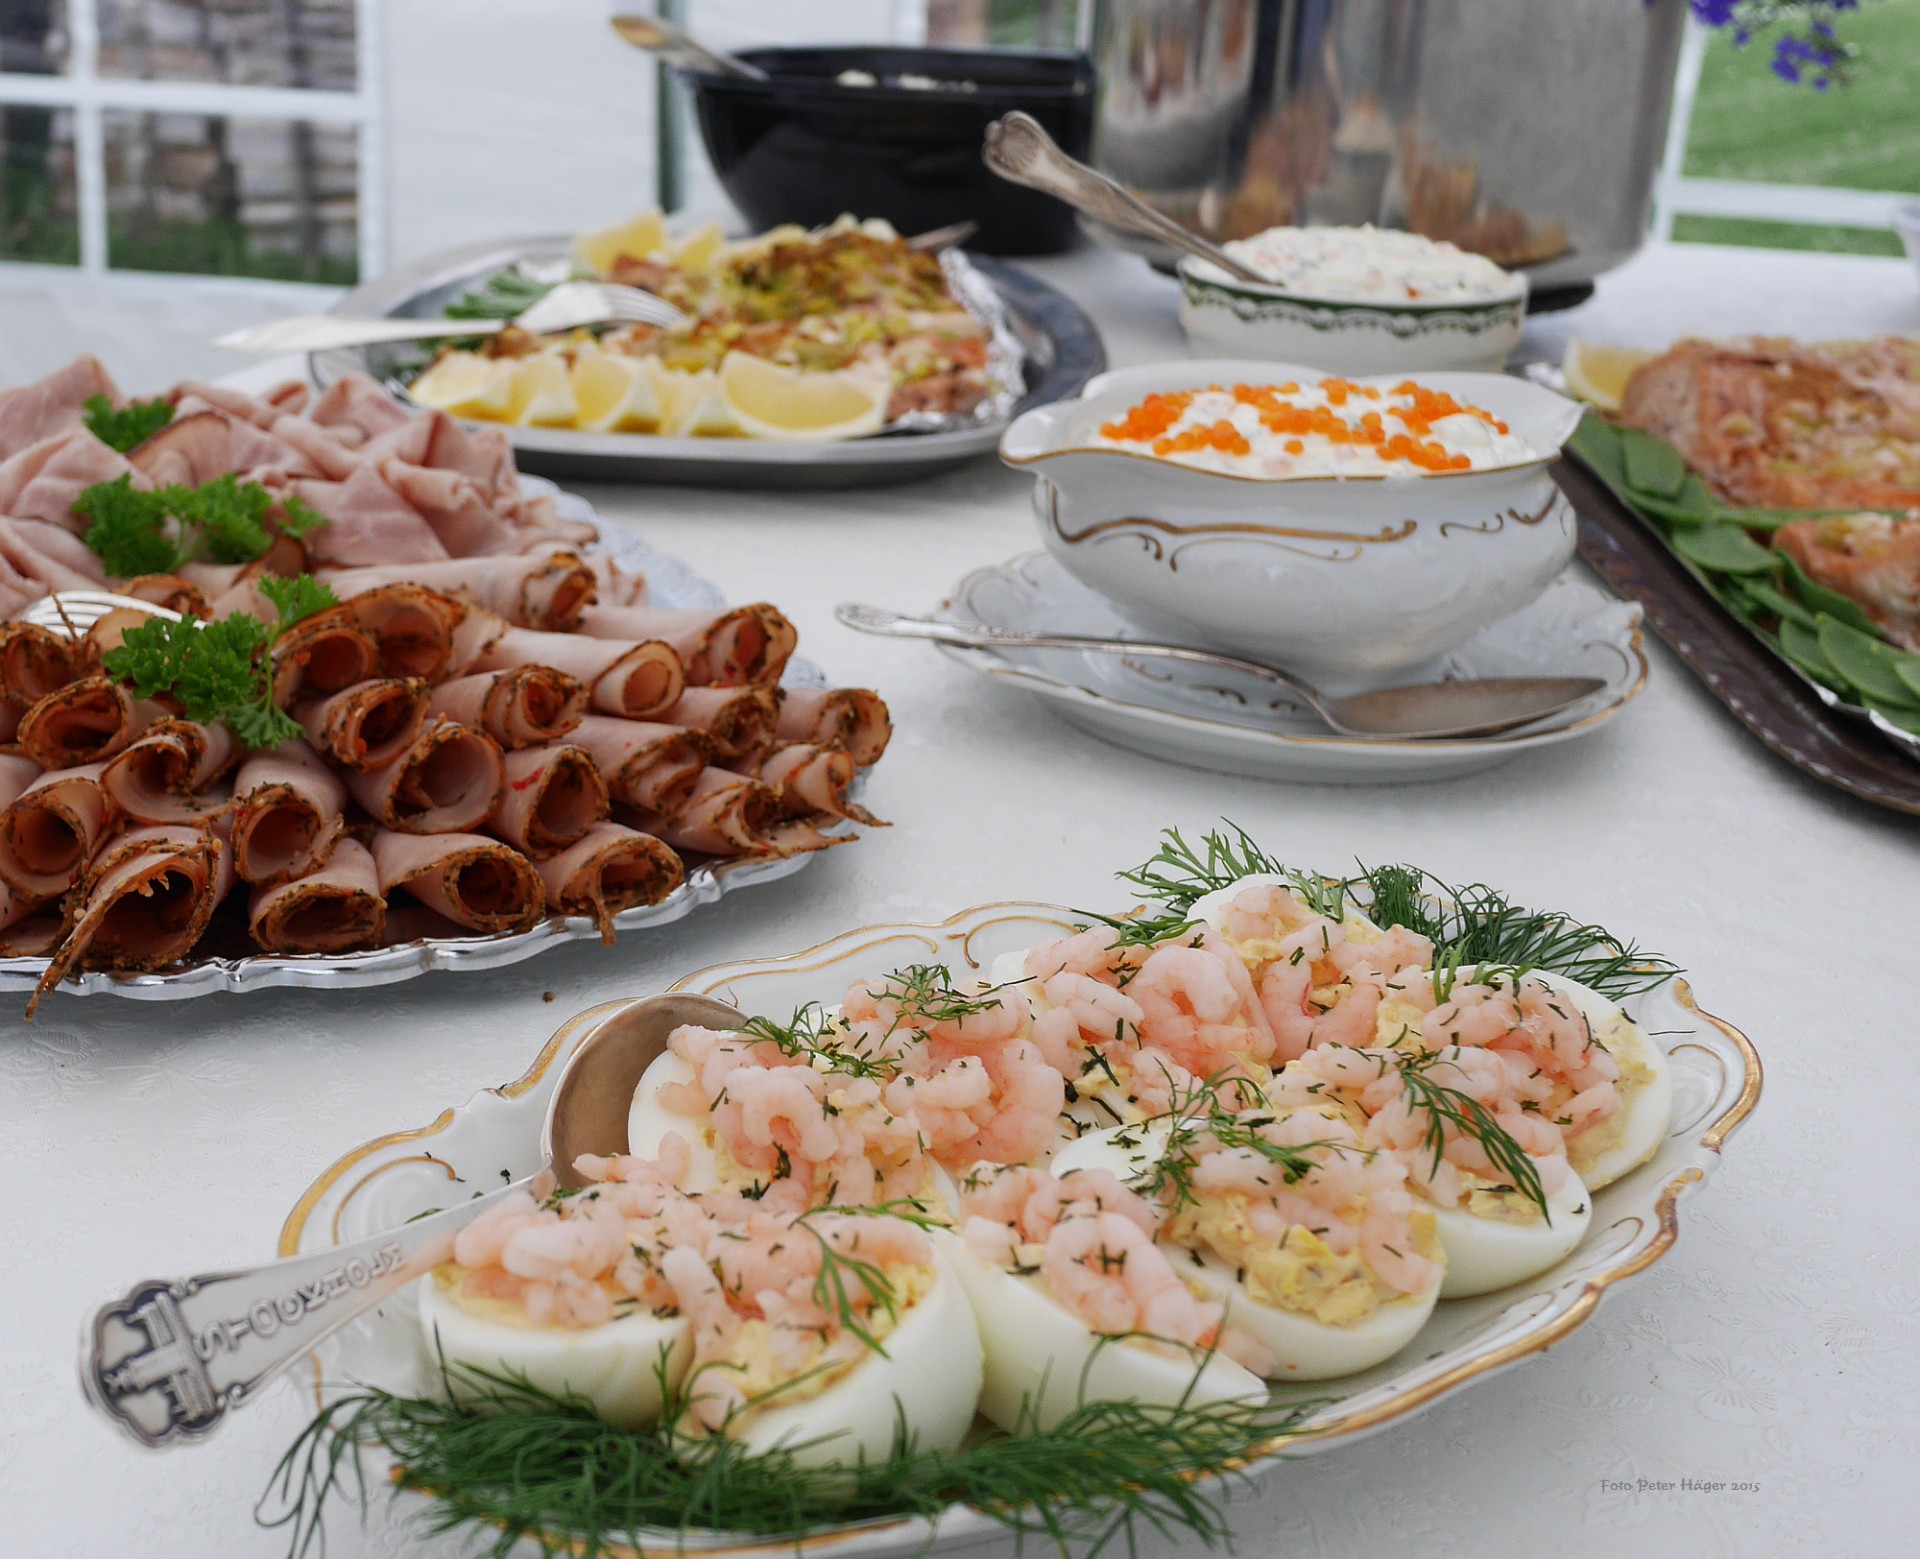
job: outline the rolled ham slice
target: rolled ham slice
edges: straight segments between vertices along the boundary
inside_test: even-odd
[[[678,657],[671,646],[659,641],[632,642],[509,627],[471,666],[474,671],[501,670],[523,665],[544,665],[575,677],[588,687],[591,707],[604,713],[642,720],[662,713],[680,700],[686,679]]]
[[[41,775],[0,813],[0,877],[24,894],[51,899],[73,887],[116,821],[114,808],[101,781],[105,765],[93,764]]]
[[[22,714],[15,738],[21,750],[47,770],[60,770],[112,758],[166,713],[158,703],[135,699],[130,690],[102,674],[84,677],[45,695]]]
[[[273,649],[275,699],[285,707],[301,700],[325,697],[374,677],[382,659],[374,637],[345,605],[324,609],[295,623],[280,636]],[[263,603],[259,614],[270,623],[277,616],[269,604]]]
[[[505,758],[505,787],[489,823],[491,830],[533,860],[544,860],[577,842],[588,830],[608,816],[611,804],[607,786],[590,756],[578,746],[557,744],[514,752]]]
[[[545,914],[545,885],[530,861],[509,846],[477,834],[453,832],[423,836],[382,830],[375,834],[372,849],[382,895],[388,898],[401,888],[449,920],[476,932],[495,933],[528,930]]]
[[[326,861],[341,839],[347,795],[346,788],[308,743],[296,740],[247,758],[235,775],[231,842],[236,874],[256,887],[269,886],[308,875]]]
[[[415,584],[389,583],[363,592],[342,603],[342,607],[372,639],[377,648],[379,674],[391,677],[418,677],[432,683],[446,673],[454,650],[454,632],[467,613],[467,607],[455,598]]]
[[[546,888],[548,906],[561,914],[591,914],[608,945],[614,941],[614,917],[628,908],[657,903],[669,896],[684,879],[684,865],[672,848],[656,837],[615,823],[601,822],[594,825],[579,841],[536,867]]]
[[[0,956],[20,956],[11,944],[14,929],[34,916],[48,902],[45,898],[23,892],[4,880],[0,880]],[[57,933],[57,918],[53,923]]]
[[[474,606],[454,630],[450,656],[443,675],[449,679],[456,679],[466,675],[473,669],[483,654],[512,626],[502,616]]]
[[[871,765],[884,753],[893,733],[889,711],[877,693],[863,689],[787,688],[775,732],[781,742],[840,743],[862,769]]]
[[[115,592],[189,616],[205,619],[211,616],[208,600],[200,588],[190,580],[174,574],[151,574],[138,576],[116,586]]]
[[[608,552],[598,552],[587,556],[585,560],[594,573],[596,581],[597,604],[606,607],[644,606],[649,598],[649,588],[645,575],[622,569]]]
[[[725,857],[788,855],[832,847],[847,840],[825,835],[809,820],[782,820],[779,795],[767,784],[726,770],[707,768],[699,775],[683,812],[676,820],[643,812],[634,814],[639,826],[680,850]]]
[[[776,744],[776,729],[780,714],[782,690],[774,687],[759,686],[733,689],[710,687],[690,687],[662,717],[663,722],[705,731],[720,762],[748,768],[758,763]]]
[[[680,658],[688,686],[777,684],[799,641],[794,625],[771,604],[757,603],[717,613],[638,606],[590,606],[583,611],[579,630],[595,637],[624,640],[660,640],[671,645]]]
[[[33,625],[13,622],[0,623],[0,742],[14,742],[22,716],[38,701],[77,679],[86,669],[85,650],[70,637]]]
[[[843,818],[873,826],[888,826],[849,798],[849,789],[859,772],[849,753],[837,746],[824,747],[809,743],[794,743],[776,750],[752,769],[742,770],[773,788],[780,798],[782,815],[789,818],[825,816]]]
[[[569,735],[567,740],[589,752],[615,801],[660,815],[679,816],[712,752],[710,740],[703,733],[663,724],[587,715]]]
[[[444,683],[433,690],[427,709],[436,716],[479,726],[510,752],[555,741],[572,732],[585,714],[588,696],[586,687],[575,678],[547,666],[521,666],[502,671],[477,673]]]
[[[515,626],[561,632],[575,628],[597,592],[594,571],[573,551],[549,544],[544,550],[525,554],[486,555],[443,562],[327,571],[321,576],[342,600],[392,583],[413,583],[463,599],[500,616]]]
[[[384,827],[406,833],[428,834],[454,832],[474,828],[495,812],[505,787],[504,758],[498,745],[483,730],[443,720],[427,727],[406,752],[380,768],[350,771],[345,776],[350,793]]]
[[[356,684],[325,698],[296,703],[289,712],[303,725],[314,750],[348,769],[366,769],[384,766],[403,754],[417,739],[428,716],[429,685],[417,678],[377,678]]]
[[[134,830],[112,841],[94,858],[68,902],[66,931],[27,1009],[30,1018],[42,998],[77,967],[107,967],[121,972],[159,969],[184,957],[198,941],[215,909],[234,881],[229,848],[211,829],[173,824]]]
[[[378,945],[385,936],[386,907],[372,853],[351,837],[339,841],[325,865],[291,881],[253,889],[249,907],[249,928],[254,942],[266,952],[283,954],[328,953]]]
[[[43,772],[38,764],[26,757],[0,754],[0,811],[11,805],[14,800],[41,777]]]
[[[201,821],[229,808],[232,798],[231,788],[214,785],[238,756],[238,747],[230,729],[222,722],[210,726],[184,719],[167,718],[156,723],[105,765],[100,783],[121,814],[140,824],[188,823]]]

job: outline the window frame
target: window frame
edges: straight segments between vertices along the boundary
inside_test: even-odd
[[[245,86],[219,82],[153,81],[102,76],[99,72],[98,0],[66,0],[69,47],[66,72],[54,76],[0,71],[0,105],[64,109],[73,113],[75,186],[80,257],[78,265],[52,267],[68,274],[198,282],[207,279],[206,273],[141,271],[111,267],[108,256],[108,209],[104,115],[115,110],[292,120],[356,128],[356,241],[358,273],[363,280],[383,273],[386,259],[384,76],[380,0],[355,0],[355,90]],[[316,283],[273,281],[269,285],[321,287]]]

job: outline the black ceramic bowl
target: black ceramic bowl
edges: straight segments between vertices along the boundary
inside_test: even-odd
[[[986,168],[980,155],[986,126],[1004,113],[1022,109],[1040,121],[1068,153],[1084,159],[1091,133],[1092,67],[1080,53],[853,46],[828,48],[771,48],[743,51],[739,56],[768,72],[770,81],[684,71],[709,158],[727,195],[756,230],[787,222],[820,226],[843,214],[884,218],[906,236],[971,218],[980,227],[966,246],[993,255],[1032,255],[1063,251],[1075,241],[1074,213],[1052,197],[1003,181]],[[866,72],[877,86],[842,85],[836,78],[848,71]],[[942,83],[929,89],[894,85],[904,75]]]

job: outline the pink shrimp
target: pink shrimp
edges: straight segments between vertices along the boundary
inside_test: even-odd
[[[1031,1240],[1045,1240],[1059,1223],[1075,1218],[1110,1212],[1126,1217],[1150,1237],[1156,1232],[1158,1219],[1153,1208],[1143,1198],[1123,1185],[1110,1171],[1097,1168],[1072,1169],[1057,1178],[1046,1174],[1034,1187],[1021,1211],[1020,1226]]]
[[[1230,939],[1241,942],[1273,941],[1318,923],[1330,923],[1309,908],[1284,884],[1263,883],[1250,885],[1235,896],[1222,920],[1222,932]]]
[[[1162,1050],[1198,1076],[1209,1076],[1248,1060],[1264,1062],[1274,1054],[1275,1037],[1246,970],[1236,955],[1205,945],[1198,947],[1157,946],[1126,990],[1144,1013],[1139,1028],[1142,1044]]]
[[[1041,1272],[1054,1296],[1097,1331],[1112,1335],[1142,1333],[1173,1342],[1195,1346],[1217,1330],[1222,1312],[1220,1305],[1196,1299],[1181,1281],[1166,1256],[1133,1220],[1117,1212],[1101,1212],[1060,1222],[1046,1241]]]
[[[993,1112],[972,1136],[955,1144],[945,1156],[951,1161],[969,1163],[982,1159],[1000,1163],[1021,1163],[1039,1157],[1053,1145],[1058,1132],[1059,1117],[1065,1105],[1065,1083],[1061,1074],[1048,1064],[1036,1046],[1025,1040],[1014,1040],[988,1053],[984,1063],[996,1093]]]
[[[1109,986],[1117,986],[1122,974],[1136,969],[1144,962],[1147,949],[1136,944],[1120,945],[1115,932],[1108,927],[1094,926],[1083,932],[1039,944],[1027,953],[1024,972],[1031,978],[1043,984],[1062,972],[1074,973]]]

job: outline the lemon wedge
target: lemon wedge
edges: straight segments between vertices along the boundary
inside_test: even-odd
[[[642,360],[661,406],[661,432],[674,436],[691,437],[739,436],[742,431],[721,389],[717,374],[711,370],[688,373],[667,368],[655,358]]]
[[[883,375],[851,369],[828,372],[809,372],[793,369],[745,353],[731,352],[721,362],[718,385],[741,430],[749,436],[790,441],[821,442],[854,438],[880,429],[891,385]]]
[[[641,360],[619,354],[583,350],[573,361],[570,378],[577,405],[578,427],[594,431],[651,433],[658,430],[663,420],[662,403],[651,376],[644,370]]]
[[[1659,354],[1647,350],[1602,344],[1574,339],[1568,343],[1562,366],[1568,388],[1578,398],[1603,411],[1618,411],[1626,385],[1635,370]]]
[[[661,212],[650,210],[623,224],[580,236],[575,243],[575,257],[597,275],[605,275],[622,255],[645,259],[658,253],[667,247],[669,239]]]
[[[408,386],[408,394],[417,404],[455,416],[496,421],[509,419],[513,382],[513,363],[465,351],[453,351],[442,356]]]
[[[556,354],[542,354],[514,361],[511,397],[508,408],[508,419],[520,426],[571,427],[577,424],[579,407],[564,358]]]

